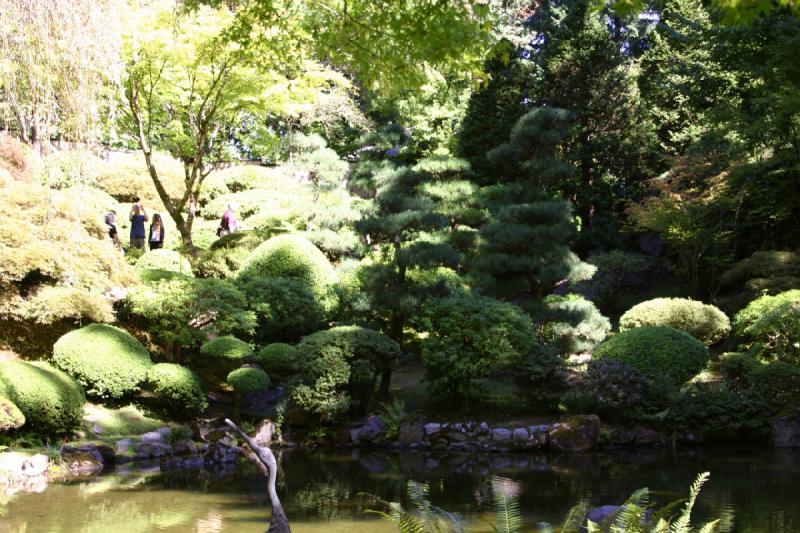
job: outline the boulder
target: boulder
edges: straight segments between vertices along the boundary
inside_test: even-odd
[[[162,442],[142,442],[135,451],[135,458],[138,460],[159,459],[166,456],[170,456],[174,455],[174,450],[172,446]]]
[[[636,430],[635,441],[637,446],[652,446],[656,447],[664,444],[664,438],[661,432],[650,428],[643,427]]]
[[[187,439],[188,440],[182,440],[174,443],[172,447],[175,455],[186,456],[193,456],[198,454],[198,447],[196,443],[192,441]]]
[[[238,453],[238,449],[235,447],[219,441],[210,444],[207,449],[204,455],[204,465],[215,465],[231,463],[236,461]]]
[[[95,445],[87,445],[76,447],[65,445],[60,450],[62,462],[71,475],[81,476],[95,474],[101,472],[104,467],[103,457]]]
[[[36,454],[23,462],[21,469],[23,474],[29,477],[39,476],[47,472],[50,462],[48,457],[42,454]]]
[[[424,427],[424,433],[426,436],[430,436],[439,432],[441,427],[441,425],[437,423],[426,423],[428,424],[424,424],[423,429]]]
[[[365,424],[350,430],[351,441],[355,444],[366,444],[374,442],[384,435],[386,430],[385,422],[378,416],[371,416]]]
[[[194,423],[192,428],[194,438],[201,441],[208,442],[215,442],[225,437],[229,430],[228,426],[225,423],[223,417],[215,417],[217,418],[203,419],[199,419]]]
[[[610,516],[617,512],[621,507],[617,505],[605,505],[598,507],[592,508],[587,515],[587,519],[592,522],[599,525],[606,521]]]
[[[515,445],[522,447],[526,446],[529,439],[530,435],[526,428],[515,428],[512,433],[512,438]]]
[[[558,451],[569,453],[581,453],[590,451],[596,448],[598,440],[600,426],[600,422],[598,417],[594,415],[580,415],[561,418],[559,422],[552,425],[548,434],[548,438],[551,449]]]
[[[495,428],[491,430],[491,440],[496,443],[506,443],[510,441],[512,437],[512,433],[509,429],[503,428]]]
[[[773,446],[779,448],[800,448],[800,416],[780,416],[773,419],[772,426],[772,438]]]
[[[165,442],[165,435],[160,431],[156,430],[142,434],[139,438],[142,442],[147,443],[161,443]]]

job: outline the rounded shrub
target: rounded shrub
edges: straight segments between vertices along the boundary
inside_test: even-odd
[[[25,416],[15,404],[4,395],[0,394],[0,432],[12,429],[17,429],[23,426],[25,422]]]
[[[90,397],[106,400],[117,400],[128,396],[136,392],[140,383],[144,381],[148,370],[152,365],[148,351],[139,341],[127,332],[119,328],[104,324],[92,324],[68,333],[60,338],[53,347],[53,361],[55,365],[75,378],[84,388]]]
[[[180,255],[177,251],[165,249],[156,249],[145,253],[136,261],[136,267],[140,272],[152,270],[160,271],[173,272],[189,276],[193,275],[191,264],[186,258]]]
[[[778,360],[800,366],[800,290],[791,290],[772,296],[763,296],[752,301],[734,317],[734,325],[736,333],[743,341],[744,346],[760,358],[767,361]]]
[[[391,369],[400,355],[400,347],[396,342],[377,331],[357,326],[340,326],[314,333],[303,338],[297,346],[299,374],[303,381],[294,389],[292,397],[298,406],[308,412],[330,420],[350,408],[352,396],[356,407],[367,409],[373,392],[373,385],[384,370]]]
[[[297,361],[298,355],[297,348],[291,345],[284,343],[271,343],[260,349],[251,359],[254,362],[260,366],[272,376],[276,376],[287,377],[292,374],[297,370]]]
[[[609,338],[596,348],[593,355],[597,359],[606,358],[628,364],[655,380],[666,379],[674,385],[680,385],[698,373],[706,365],[709,356],[708,349],[703,343],[686,333],[672,328],[661,326],[647,326],[623,331]]]
[[[147,382],[158,399],[159,407],[165,412],[180,418],[191,418],[201,415],[208,406],[203,384],[199,376],[191,370],[178,364],[160,363],[150,368],[147,374]]]
[[[85,399],[83,392],[79,384],[65,373],[44,362],[32,362],[12,361],[0,364],[0,386],[9,400],[13,403],[25,417],[25,426],[31,430],[50,434],[65,433],[79,426],[82,418]]]
[[[259,341],[266,342],[279,340],[296,341],[302,337],[320,329],[325,319],[325,309],[319,298],[303,283],[294,279],[263,277],[257,277],[238,282],[238,286],[247,297],[247,308],[255,313],[256,321],[255,336]]]
[[[236,392],[241,394],[261,391],[267,389],[270,384],[270,379],[268,374],[264,371],[258,368],[247,367],[243,367],[230,372],[227,376],[226,381]]]
[[[227,335],[208,341],[201,346],[200,350],[201,354],[217,360],[224,361],[235,364],[240,364],[247,358],[253,355],[253,349],[250,344],[231,335]]]
[[[606,338],[611,329],[611,324],[608,318],[602,315],[593,302],[575,294],[561,295],[551,295],[545,298],[546,309],[543,314],[542,336],[545,343],[555,347],[562,354],[584,353],[589,352]]]
[[[637,304],[623,314],[620,320],[620,330],[626,330],[644,326],[667,326],[688,333],[708,346],[716,344],[722,340],[729,334],[731,327],[729,318],[717,307],[697,301],[685,298],[657,298]]]
[[[322,252],[309,241],[300,237],[286,234],[274,237],[264,242],[254,249],[237,274],[238,279],[266,277],[294,279],[303,283],[315,294],[320,295],[324,294],[328,286],[335,282],[336,275],[331,264]]]

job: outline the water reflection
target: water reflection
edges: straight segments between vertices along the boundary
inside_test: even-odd
[[[389,525],[364,512],[371,504],[362,492],[408,505],[405,492],[407,479],[429,482],[431,503],[465,517],[471,532],[492,530],[479,519],[491,513],[495,489],[519,495],[526,531],[536,531],[538,522],[560,523],[570,508],[584,497],[595,505],[620,503],[635,489],[648,485],[654,501],[664,504],[685,496],[698,471],[711,470],[711,479],[704,488],[693,515],[696,523],[720,517],[722,532],[767,532],[784,533],[800,531],[800,506],[796,503],[800,480],[800,452],[716,449],[688,450],[676,452],[654,450],[573,456],[515,455],[435,455],[419,453],[384,453],[344,449],[338,450],[284,452],[280,457],[282,476],[278,491],[295,533],[358,533],[392,531]],[[216,533],[264,533],[270,517],[265,477],[245,462],[233,471],[187,471],[114,474],[75,484],[52,486],[40,494],[18,494],[9,501],[0,531],[12,533],[34,532],[131,533],[156,531]]]

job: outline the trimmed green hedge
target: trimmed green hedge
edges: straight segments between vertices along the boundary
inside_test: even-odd
[[[136,261],[136,268],[141,272],[152,270],[173,272],[189,276],[193,276],[192,268],[190,262],[176,251],[165,249],[157,249],[146,252]]]
[[[118,400],[131,395],[137,391],[139,384],[143,382],[152,363],[148,352],[140,342],[127,332],[119,328],[104,324],[92,324],[63,335],[53,346],[53,361],[55,365],[75,378],[84,388],[90,397],[106,400]]]
[[[268,374],[261,369],[249,367],[243,367],[235,370],[229,373],[226,380],[229,385],[233,388],[235,392],[242,394],[252,392],[256,392],[267,389],[270,384],[270,379]]]
[[[51,434],[65,433],[79,427],[82,417],[85,397],[79,384],[68,375],[44,362],[11,361],[0,363],[0,388],[7,398],[16,405],[25,418],[25,427],[31,430]]]
[[[779,360],[800,366],[800,290],[790,290],[774,296],[763,296],[751,302],[734,317],[735,333],[744,341],[743,346],[765,361]]]
[[[276,376],[287,377],[296,372],[298,361],[298,351],[294,346],[284,343],[273,343],[265,346],[258,351],[251,359],[252,361],[260,366],[271,375]]]
[[[680,385],[698,373],[706,365],[709,356],[708,349],[703,343],[686,333],[672,328],[661,326],[646,326],[623,331],[611,337],[598,346],[593,353],[594,358],[607,358],[628,364],[656,380],[666,379],[675,385]]]
[[[321,295],[325,293],[328,286],[336,281],[336,274],[331,264],[322,252],[308,240],[294,235],[279,235],[266,241],[253,250],[237,274],[237,278],[241,280],[264,277],[293,279],[304,283],[314,294]]]
[[[180,418],[191,418],[201,415],[208,406],[204,387],[201,379],[195,372],[178,364],[160,363],[151,367],[147,374],[147,381],[159,401],[159,407],[165,412]]]
[[[666,326],[688,333],[708,346],[716,344],[725,338],[729,334],[731,327],[729,318],[717,307],[697,301],[685,298],[658,298],[639,303],[624,313],[620,319],[620,330],[626,330],[644,326]]]
[[[254,351],[252,346],[248,343],[230,335],[227,335],[208,341],[201,346],[200,350],[201,354],[218,360],[225,361],[229,363],[240,364],[247,358],[253,355]]]

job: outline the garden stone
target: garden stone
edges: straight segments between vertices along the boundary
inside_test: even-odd
[[[437,423],[429,423],[424,425],[424,432],[426,436],[429,436],[437,433],[440,431],[441,425]]]
[[[528,448],[539,449],[547,448],[548,443],[548,437],[550,426],[546,425],[536,425],[527,427],[529,433]]]
[[[78,476],[95,474],[101,472],[104,467],[103,458],[100,452],[94,447],[89,446],[75,447],[64,445],[60,449],[61,459],[70,474]]]
[[[519,445],[524,444],[528,441],[530,435],[527,429],[523,428],[517,428],[513,430],[512,437],[514,442]]]
[[[606,505],[597,507],[590,510],[587,516],[588,519],[596,524],[601,524],[609,518],[609,517],[620,509],[620,506],[616,505]]]
[[[355,444],[366,444],[371,443],[379,439],[386,431],[386,427],[382,419],[378,416],[371,416],[364,425],[351,429],[350,432],[351,441]]]
[[[800,448],[800,416],[779,416],[774,419],[772,423],[772,438],[773,446],[779,448]]]
[[[115,445],[116,453],[120,454],[124,454],[128,453],[131,449],[132,445],[132,439],[122,439],[117,441]]]
[[[38,476],[46,473],[49,466],[49,458],[42,454],[37,454],[24,461],[21,467],[21,470],[26,476],[31,477]]]
[[[552,426],[548,435],[550,446],[553,450],[570,453],[581,453],[591,451],[597,446],[600,422],[598,417],[594,415],[580,415],[563,418],[557,423]]]
[[[187,439],[179,441],[173,444],[173,450],[175,455],[198,455],[198,449],[197,444],[192,441]]]
[[[215,442],[210,444],[204,456],[204,461],[206,465],[217,465],[236,462],[238,452],[237,448],[221,442]]]
[[[503,428],[496,428],[491,431],[491,440],[500,443],[506,442],[510,440],[512,436],[512,432],[510,430]]]
[[[194,438],[206,442],[215,442],[226,436],[228,429],[222,417],[216,417],[218,418],[203,419],[197,420],[192,426]]]
[[[650,428],[639,428],[636,433],[635,438],[636,444],[640,446],[658,446],[662,445],[664,440],[662,434],[659,432]]]
[[[609,440],[609,444],[614,447],[629,446],[634,445],[637,441],[638,434],[641,430],[638,431],[622,427],[614,427],[609,430],[610,437]]]
[[[171,446],[161,442],[143,442],[136,451],[135,456],[136,460],[153,459],[157,459],[166,456],[174,455],[174,450]]]
[[[23,469],[25,462],[29,459],[28,455],[16,452],[7,452],[3,453],[0,453],[0,473],[1,471],[4,477],[8,477],[12,479],[18,477],[23,473]]]
[[[147,443],[163,443],[165,440],[164,434],[157,430],[158,431],[153,431],[143,434],[139,437],[142,442]]]

